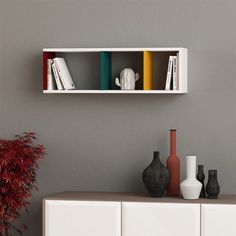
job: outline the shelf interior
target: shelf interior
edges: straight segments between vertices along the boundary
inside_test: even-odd
[[[44,91],[46,90],[45,81],[45,62],[46,58],[61,57],[65,58],[67,65],[74,82],[77,89],[73,92],[67,91],[66,90],[60,91],[56,90],[52,92],[53,91],[48,91],[48,93],[82,93],[83,90],[89,93],[94,89],[94,93],[98,93],[101,88],[100,80],[101,80],[100,68],[101,58],[101,52],[97,51],[92,51],[86,52],[84,51],[73,53],[69,51],[62,50],[62,52],[58,51],[54,52],[50,52],[44,51]],[[135,92],[120,91],[119,87],[115,83],[115,78],[120,76],[120,72],[125,68],[132,68],[135,72],[139,73],[139,80],[137,81],[135,91],[143,91],[143,83],[144,72],[143,70],[144,66],[143,57],[143,51],[126,51],[128,52],[120,51],[111,51],[111,74],[109,91],[119,91],[115,93],[135,93]],[[165,91],[165,87],[166,79],[169,57],[171,55],[176,55],[180,52],[178,50],[172,51],[164,51],[152,51],[152,61],[153,87],[154,93],[173,94],[182,93],[181,90],[177,91],[169,90],[171,91]],[[143,92],[146,93],[151,93],[151,90],[146,90],[150,92]],[[106,90],[104,93],[108,93]]]
[[[166,52],[152,52],[153,56],[153,90],[165,90],[165,86],[167,73],[168,66],[169,56],[176,56],[178,52],[176,51],[170,51]]]
[[[77,88],[81,90],[96,90],[100,89],[100,78],[99,74],[100,66],[99,53],[97,52],[90,52],[88,53],[83,52],[79,53],[56,53],[56,57],[61,57],[65,58],[65,60],[69,69],[71,75],[76,87]]]
[[[136,82],[135,87],[136,90],[142,90],[143,88],[143,64],[142,66],[143,60],[143,53],[141,52],[112,52],[112,68],[111,89],[114,90],[120,90],[120,86],[119,88],[115,83],[115,79],[116,77],[120,78],[120,74],[123,69],[127,68],[131,68],[134,72],[139,74],[139,80]]]

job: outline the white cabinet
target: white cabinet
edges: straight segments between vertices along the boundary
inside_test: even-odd
[[[162,203],[142,203],[122,203],[122,235],[125,236],[200,236],[200,204],[194,204]]]
[[[201,235],[204,236],[235,236],[236,234],[236,222],[235,224],[236,217],[236,205],[222,204],[202,204],[201,215]]]
[[[236,236],[236,196],[220,196],[220,198],[215,200],[205,199],[200,199],[196,201],[188,201],[177,198],[151,198],[146,195],[127,193],[105,193],[73,192],[65,192],[50,196],[44,199],[44,236],[141,236]]]
[[[47,236],[121,236],[121,202],[103,202],[95,201],[91,202],[83,201],[67,201],[45,200],[44,211],[44,223],[44,235]]]

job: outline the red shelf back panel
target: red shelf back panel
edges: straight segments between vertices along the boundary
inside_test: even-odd
[[[55,57],[55,53],[53,52],[43,52],[43,90],[47,90],[47,60],[49,59],[53,59]]]

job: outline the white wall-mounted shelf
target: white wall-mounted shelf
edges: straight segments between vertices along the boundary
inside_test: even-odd
[[[188,92],[187,86],[188,74],[188,51],[186,48],[178,47],[144,47],[140,48],[43,48],[43,93],[48,94],[175,94],[184,94]],[[47,60],[55,57],[65,57],[73,79],[78,89],[74,90],[47,90]],[[121,70],[126,67],[130,67],[140,74],[140,79],[137,84],[136,90],[119,90],[114,84],[114,78],[118,76]],[[101,52],[110,52],[112,65],[111,74],[111,87],[106,90],[100,88],[99,83],[100,69],[99,65],[100,61],[99,56]],[[164,86],[166,78],[168,63],[169,55],[178,55],[178,80],[179,86],[178,90],[165,90]],[[152,52],[153,78],[153,88],[150,90],[143,90],[144,64],[143,52],[148,52]]]

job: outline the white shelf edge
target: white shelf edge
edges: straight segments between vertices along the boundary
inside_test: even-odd
[[[132,90],[128,91],[120,90],[43,90],[43,93],[50,94],[184,94],[188,92],[176,91],[172,90],[168,91],[164,90]]]
[[[100,52],[104,51],[115,52],[134,52],[151,51],[174,51],[187,50],[186,48],[180,47],[159,47],[147,48],[143,47],[145,48],[45,48],[44,47],[43,52]]]

